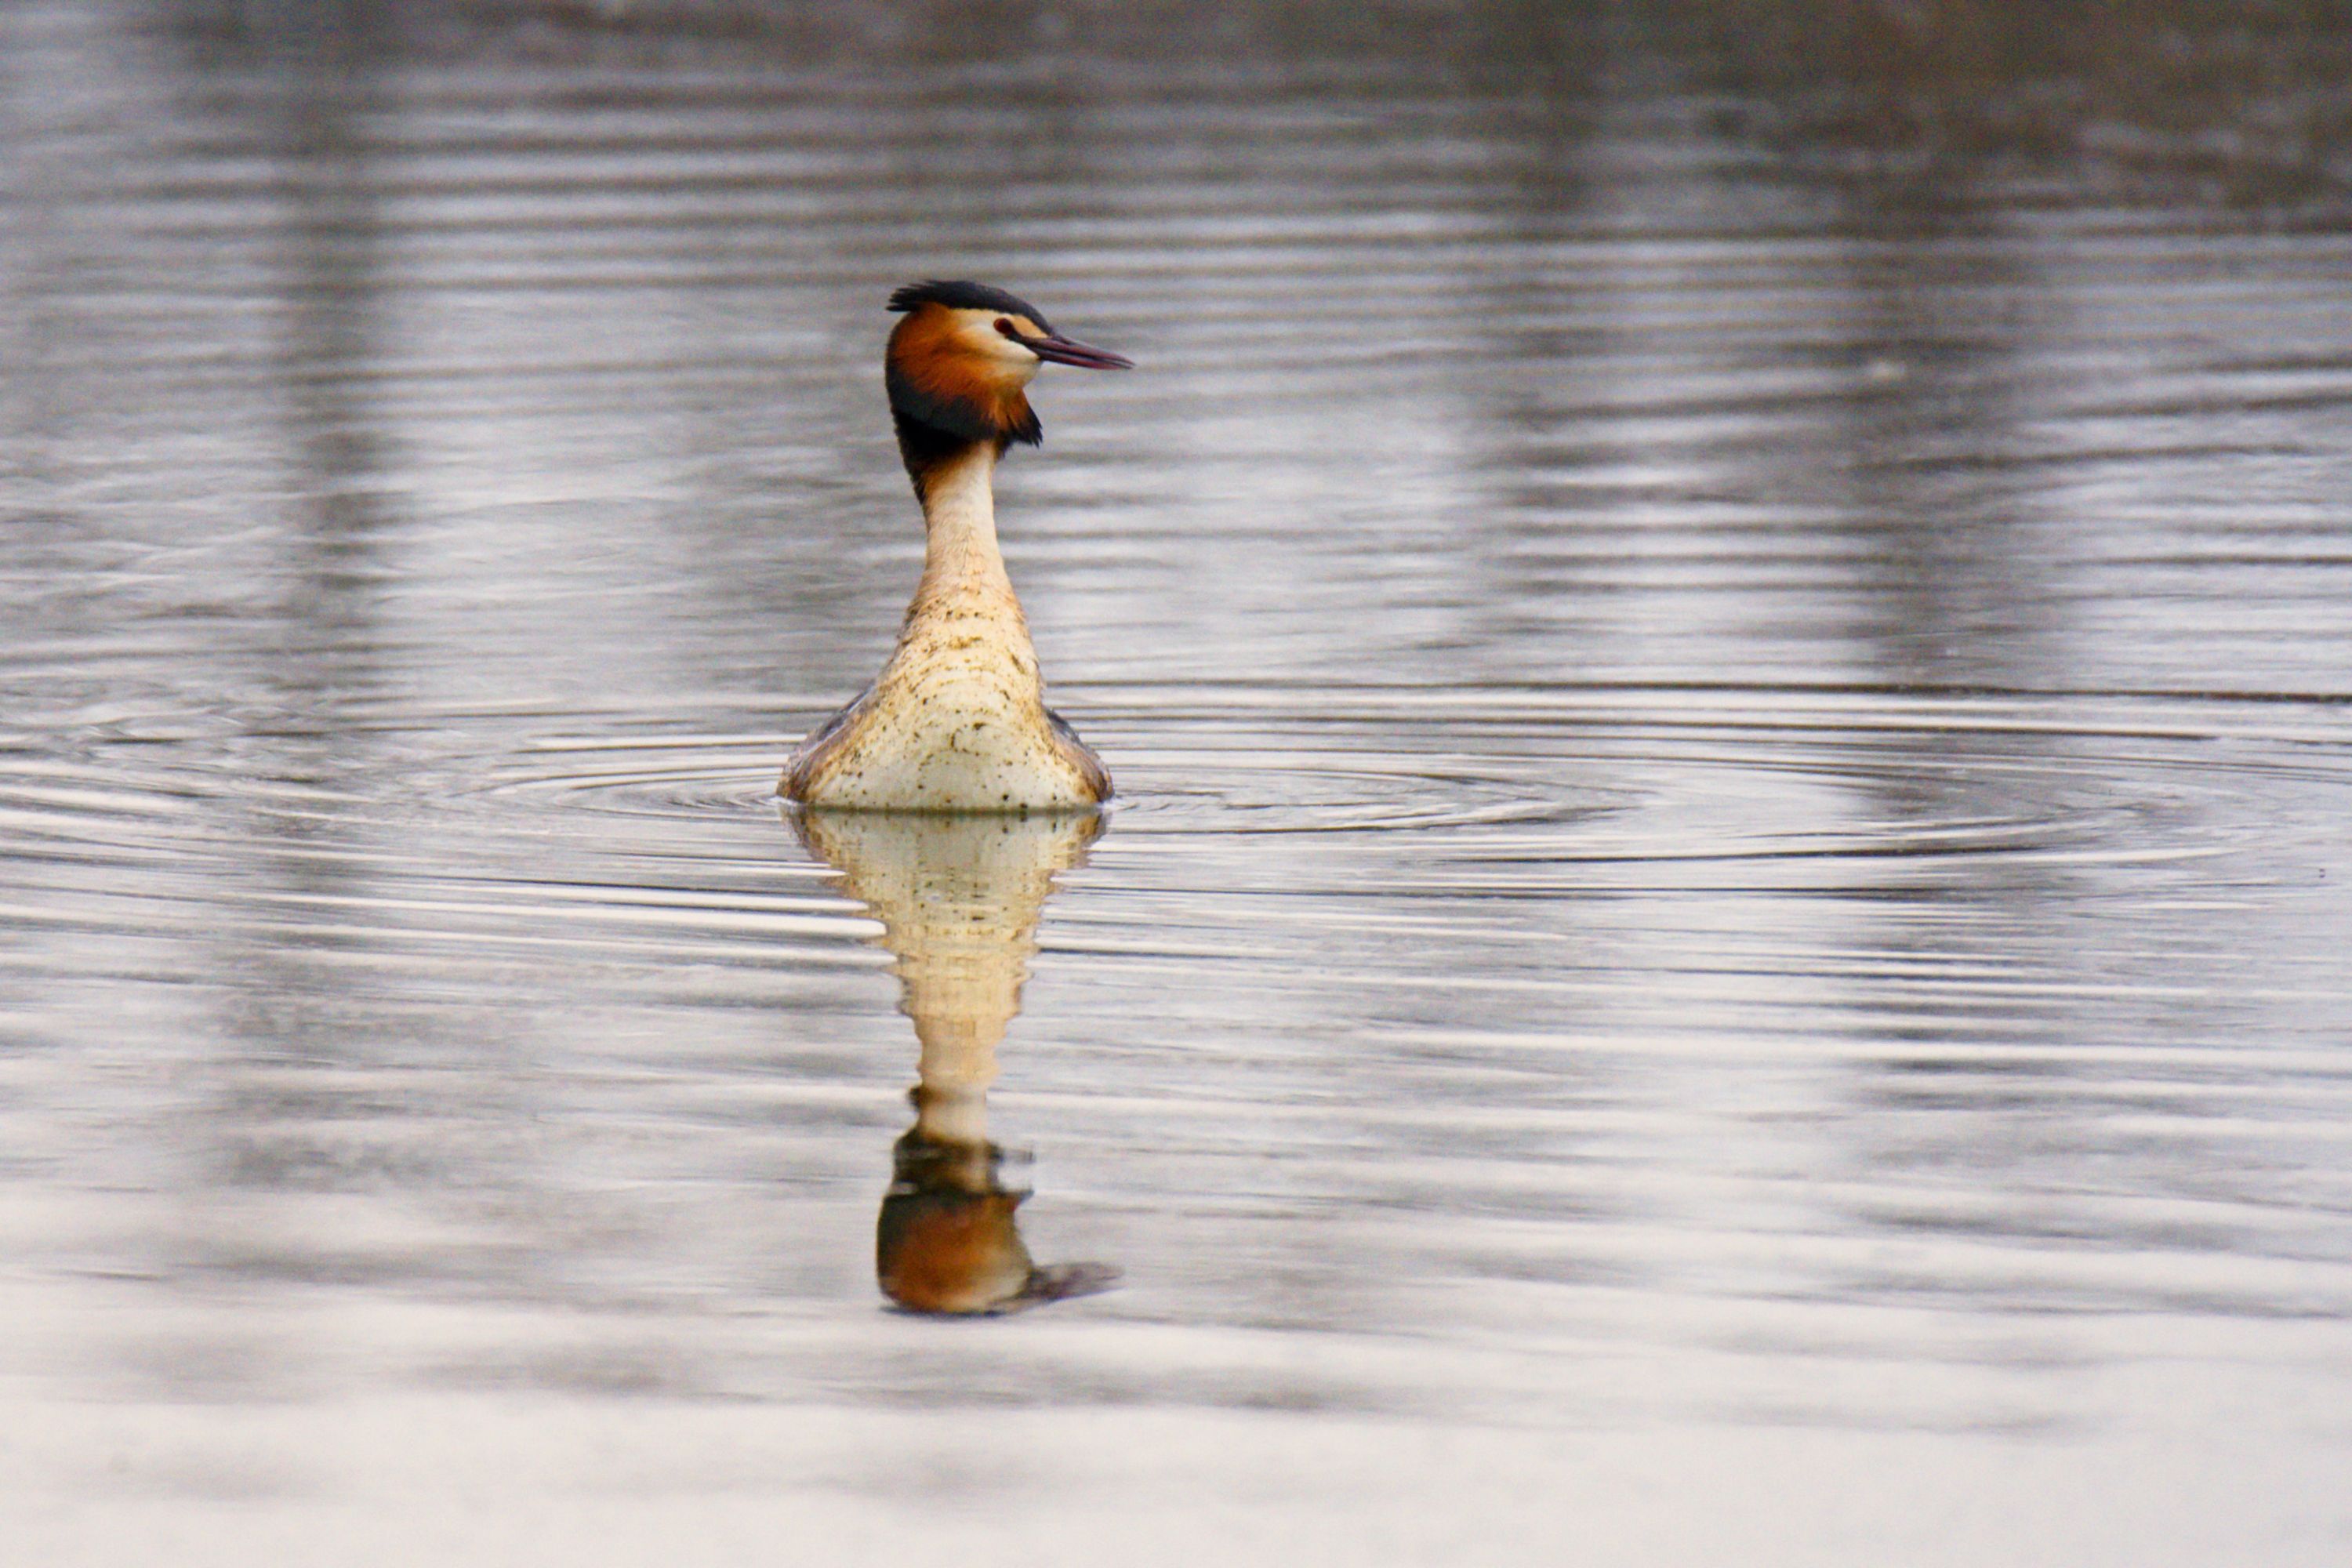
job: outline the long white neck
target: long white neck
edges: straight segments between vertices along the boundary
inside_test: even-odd
[[[927,537],[925,566],[917,601],[974,593],[1012,597],[1012,590],[996,537],[992,496],[992,474],[997,454],[992,443],[981,442],[929,472],[924,495]]]

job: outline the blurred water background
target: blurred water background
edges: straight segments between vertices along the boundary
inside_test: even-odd
[[[791,5],[742,0],[10,0],[0,17],[0,1500],[24,1563],[1047,1562],[2343,1563],[2352,1550],[2352,8],[2321,0],[1515,4]],[[888,289],[932,275],[989,279],[1143,368],[1040,384],[1048,444],[1003,472],[1003,534],[1058,703],[1111,763],[1123,800],[1095,840],[806,844],[771,796],[789,742],[874,672],[921,551],[877,386]],[[877,1206],[907,1150],[918,1049],[965,1047],[1002,1159],[963,1169],[1040,1260],[1115,1263],[1116,1289],[980,1322],[889,1312],[876,1289]],[[925,991],[943,897],[971,914],[948,989]]]

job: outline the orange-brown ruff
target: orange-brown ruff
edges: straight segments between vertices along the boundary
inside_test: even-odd
[[[1014,442],[1036,445],[1043,434],[1024,392],[1043,363],[1124,369],[1129,361],[1056,334],[1034,308],[1003,291],[971,282],[929,282],[898,289],[889,306],[905,313],[886,350],[886,384],[902,455],[926,517],[926,564],[892,657],[872,687],[811,735],[787,766],[780,793],[812,806],[870,810],[1016,812],[1087,808],[1109,797],[1111,783],[1099,760],[1046,705],[1034,647],[996,541],[992,483],[994,465]]]

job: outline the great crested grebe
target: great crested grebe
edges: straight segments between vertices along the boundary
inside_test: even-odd
[[[1013,443],[1039,444],[1043,432],[1024,391],[1045,362],[1093,369],[1131,369],[1131,361],[1057,334],[1033,306],[1001,289],[971,281],[929,281],[898,289],[887,305],[903,315],[886,348],[886,387],[902,456],[926,518],[925,566],[893,655],[871,688],[809,736],[786,767],[779,793],[811,806],[869,810],[1006,812],[1087,808],[1110,797],[1111,781],[1099,760],[1045,703],[1035,651],[996,541],[992,487],[993,466]]]

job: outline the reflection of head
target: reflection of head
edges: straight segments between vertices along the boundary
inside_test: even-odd
[[[992,1144],[958,1142],[932,1136],[919,1123],[900,1138],[894,1149],[894,1181],[883,1202],[877,1226],[877,1267],[880,1287],[895,1304],[911,1311],[967,1316],[1003,1312],[1108,1289],[1118,1271],[1105,1265],[1084,1263],[1041,1268],[1034,1265],[1013,1217],[1027,1193],[1006,1188],[1001,1178],[1002,1151]]]

